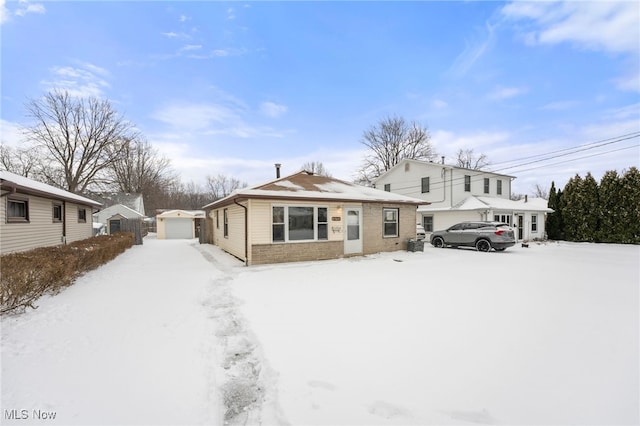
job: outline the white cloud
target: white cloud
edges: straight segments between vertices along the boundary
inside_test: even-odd
[[[181,15],[179,18],[179,22],[181,22],[182,23],[187,21],[191,19],[191,18],[185,15]]]
[[[279,104],[272,102],[263,102],[260,106],[260,112],[265,115],[272,118],[276,118],[284,114],[288,109],[286,105]]]
[[[492,47],[495,42],[495,32],[496,26],[487,22],[484,29],[479,29],[474,37],[472,42],[467,42],[464,50],[458,55],[450,69],[450,72],[459,77],[464,76],[475,63],[482,58],[487,51]]]
[[[639,53],[640,45],[640,3],[633,1],[566,1],[564,2],[513,2],[505,6],[501,11],[504,16],[513,20],[527,20],[533,22],[533,27],[525,35],[526,39],[535,44],[548,44],[571,43],[580,48],[618,53],[623,52]]]
[[[22,138],[21,128],[19,124],[15,123],[2,119],[0,119],[0,142],[6,145],[15,147],[20,145]]]
[[[503,100],[513,98],[519,96],[528,92],[528,89],[523,87],[499,87],[492,92],[488,94],[488,98],[492,100]]]
[[[46,90],[66,90],[71,96],[84,97],[103,97],[105,92],[110,86],[106,79],[110,74],[107,70],[94,64],[79,62],[77,67],[69,66],[56,66],[50,69],[52,75],[50,80],[45,80],[41,82]]]
[[[43,4],[39,3],[30,3],[24,0],[19,0],[19,8],[14,11],[16,16],[24,16],[30,13],[45,14],[46,10]]]
[[[431,107],[437,110],[442,110],[448,108],[449,104],[445,101],[440,99],[435,99],[431,101]]]
[[[0,24],[4,24],[3,23],[8,21],[10,13],[6,7],[5,6],[5,0],[0,0]]]

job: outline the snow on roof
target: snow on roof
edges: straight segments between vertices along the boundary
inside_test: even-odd
[[[202,210],[187,210],[176,209],[172,210],[166,211],[156,216],[159,217],[172,217],[177,214],[181,214],[185,216],[197,218],[195,217],[204,217],[206,213]]]
[[[428,202],[420,199],[367,187],[324,176],[315,175],[303,171],[262,185],[241,189],[224,198],[203,207],[208,208],[218,205],[226,205],[239,198],[312,199],[344,201],[377,202],[387,202],[416,204],[428,204]]]
[[[435,207],[427,206],[419,207],[417,211],[440,211],[451,210],[462,211],[485,210],[489,209],[494,210],[529,211],[546,212],[550,213],[554,211],[547,207],[547,200],[540,198],[531,198],[526,201],[523,199],[515,201],[509,199],[494,197],[470,196],[455,206],[451,207]]]
[[[47,184],[30,179],[7,171],[0,171],[0,179],[3,189],[15,188],[17,190],[27,193],[31,193],[35,195],[43,195],[52,198],[56,198],[96,207],[100,207],[102,204],[84,197]]]

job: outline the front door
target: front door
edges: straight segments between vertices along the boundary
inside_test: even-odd
[[[111,219],[109,222],[109,232],[110,234],[114,234],[120,232],[121,228],[121,223],[120,219]]]
[[[344,253],[347,254],[351,254],[362,253],[363,249],[362,240],[362,207],[347,207],[345,210],[345,228]]]
[[[517,215],[516,218],[517,233],[517,237],[518,241],[523,239],[524,227],[524,220],[523,215]]]

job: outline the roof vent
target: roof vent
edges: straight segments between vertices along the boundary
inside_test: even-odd
[[[280,163],[276,163],[275,165],[276,171],[276,178],[279,179],[280,177],[280,171],[281,165]]]

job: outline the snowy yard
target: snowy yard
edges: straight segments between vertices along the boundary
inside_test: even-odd
[[[435,249],[426,244],[424,253],[399,252],[330,261],[247,267],[214,247],[189,241],[163,241],[146,238],[144,246],[132,248],[110,264],[81,278],[77,284],[56,296],[41,299],[38,310],[2,319],[2,424],[45,424],[33,418],[39,411],[57,413],[49,424],[220,424],[232,396],[248,396],[231,390],[241,389],[265,402],[230,423],[316,425],[498,424],[633,424],[639,423],[639,318],[640,246],[555,243],[511,248],[502,253],[479,253],[472,250]],[[16,420],[25,410],[28,420]]]

